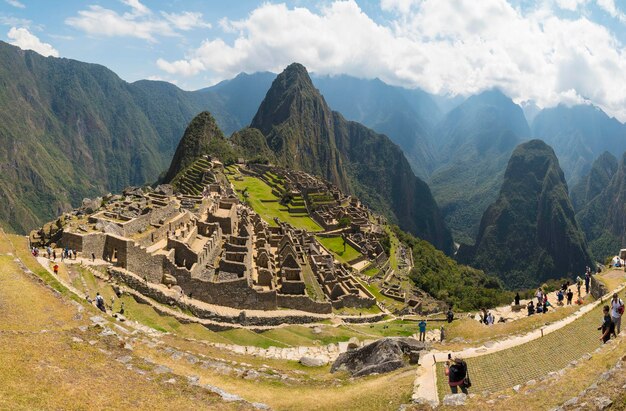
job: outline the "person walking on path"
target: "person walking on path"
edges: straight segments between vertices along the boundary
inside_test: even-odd
[[[610,338],[612,333],[614,333],[614,325],[609,314],[610,309],[608,305],[603,306],[603,321],[602,325],[597,329],[602,331],[600,339],[605,344]]]
[[[535,295],[538,301],[538,304],[541,304],[543,300],[543,292],[541,288],[538,288]]]
[[[445,330],[444,326],[441,326],[440,329],[440,342],[443,342],[445,338]]]
[[[517,292],[514,299],[514,304],[515,306],[519,306],[520,304],[520,297],[519,292]]]
[[[589,290],[591,275],[590,271],[588,270],[585,275],[585,289],[586,294],[589,294]]]
[[[617,293],[614,293],[611,302],[611,319],[614,325],[614,335],[616,336],[620,333],[621,329],[621,317],[624,312],[624,305],[623,301],[619,298]]]
[[[569,288],[566,295],[567,297],[567,305],[571,305],[572,303],[573,295],[573,291],[570,289]]]
[[[58,264],[55,264],[53,267],[54,274],[57,275],[58,275],[59,268]]]
[[[426,322],[423,318],[419,323],[418,325],[419,329],[419,341],[425,341],[425,336],[427,323]]]
[[[445,375],[448,376],[448,383],[451,389],[451,392],[454,394],[458,393],[459,387],[463,393],[468,394],[468,384],[466,380],[467,378],[467,364],[461,359],[457,357],[453,361],[449,353],[448,357],[448,361],[446,361],[445,371]]]

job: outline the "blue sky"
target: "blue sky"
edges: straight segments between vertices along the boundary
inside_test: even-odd
[[[626,120],[626,2],[619,0],[397,0],[361,1],[355,0],[293,1],[106,0],[80,1],[0,0],[0,39],[44,54],[103,64],[128,81],[148,78],[170,81],[185,89],[198,89],[235,76],[238,72],[270,71],[277,72],[293,61],[302,62],[309,70],[322,74],[347,74],[364,78],[379,78],[388,83],[408,87],[420,87],[432,93],[469,95],[491,87],[499,87],[518,102],[532,101],[541,107],[592,102],[622,120]]]

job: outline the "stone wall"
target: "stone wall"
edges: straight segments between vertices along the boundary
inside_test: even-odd
[[[318,302],[311,300],[307,295],[291,295],[277,294],[277,303],[279,307],[293,309],[315,313],[324,314],[330,314],[332,311],[332,305],[328,302]]]
[[[599,280],[598,281],[597,277],[594,275],[591,276],[590,287],[590,292],[592,296],[596,299],[599,299],[609,292],[608,288]]]
[[[353,294],[347,294],[342,296],[337,300],[332,302],[332,306],[336,309],[339,309],[344,307],[359,308],[369,308],[376,304],[376,298],[366,298]]]

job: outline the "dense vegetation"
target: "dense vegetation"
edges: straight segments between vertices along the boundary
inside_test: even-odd
[[[264,164],[275,161],[273,152],[269,148],[263,134],[257,129],[248,127],[234,133],[233,134],[230,139],[231,143],[238,148],[241,155],[249,161],[255,163],[262,163]]]
[[[418,239],[394,226],[393,231],[400,241],[409,246],[412,251],[415,266],[409,274],[416,286],[427,292],[435,298],[446,302],[463,311],[467,311],[510,304],[514,297],[514,292],[505,290],[501,281],[496,277],[487,275],[483,271],[459,264],[435,248],[428,242]]]
[[[518,146],[514,151],[507,167],[498,199],[484,213],[475,246],[461,246],[457,255],[460,261],[482,269],[501,278],[509,288],[533,287],[551,278],[570,277],[583,274],[586,266],[591,266],[591,259],[582,233],[575,219],[563,174],[553,150],[541,140],[532,140]]]
[[[305,68],[298,64],[292,64],[275,79],[252,122],[251,127],[257,128],[265,135],[269,148],[274,152],[279,163],[289,168],[300,169],[327,179],[346,192],[355,194],[368,205],[405,229],[429,241],[440,249],[449,253],[452,249],[452,239],[427,185],[414,175],[402,151],[385,136],[376,133],[358,123],[346,121],[340,114],[331,111],[317,89],[313,85]]]

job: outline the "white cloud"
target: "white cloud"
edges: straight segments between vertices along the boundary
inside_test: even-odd
[[[210,28],[211,24],[203,21],[202,17],[202,13],[196,12],[183,12],[179,14],[173,13],[168,13],[162,12],[162,14],[166,20],[170,22],[175,28],[181,30],[186,31],[190,30],[194,28]]]
[[[623,22],[626,22],[626,14],[620,11],[616,6],[614,0],[597,0],[597,5],[606,12],[613,17],[618,19]]]
[[[25,28],[20,28],[12,27],[7,34],[7,37],[11,40],[10,43],[24,49],[32,50],[44,56],[49,56],[58,57],[59,55],[58,51],[51,45],[47,43],[43,43],[40,39],[31,33]]]
[[[23,9],[25,6],[24,4],[17,0],[5,0],[6,3],[14,7]]]
[[[203,21],[201,13],[184,11],[180,13],[169,13],[161,12],[161,17],[137,0],[121,0],[125,5],[129,7],[131,11],[120,14],[114,10],[95,5],[91,5],[85,10],[78,11],[78,15],[66,19],[65,23],[73,27],[95,36],[118,37],[134,37],[156,43],[156,36],[178,36],[177,30],[186,31],[197,28],[209,28],[210,24]]]
[[[32,21],[27,19],[19,18],[12,16],[0,15],[0,24],[8,26],[14,26],[29,27],[32,23]]]
[[[608,29],[582,16],[574,19],[559,18],[544,1],[537,7],[523,11],[504,0],[383,0],[380,5],[395,16],[389,21],[379,24],[365,14],[353,0],[341,1],[336,0],[316,11],[300,7],[290,8],[283,4],[262,4],[242,20],[221,20],[220,28],[236,35],[234,40],[227,42],[221,38],[207,39],[181,59],[172,62],[161,59],[157,62],[158,67],[172,75],[192,76],[204,71],[218,79],[230,78],[240,72],[269,71],[278,72],[295,60],[318,74],[347,74],[367,78],[378,77],[391,84],[421,88],[434,93],[469,94],[497,86],[517,101],[534,100],[541,107],[589,99],[609,113],[626,120],[626,50]]]

